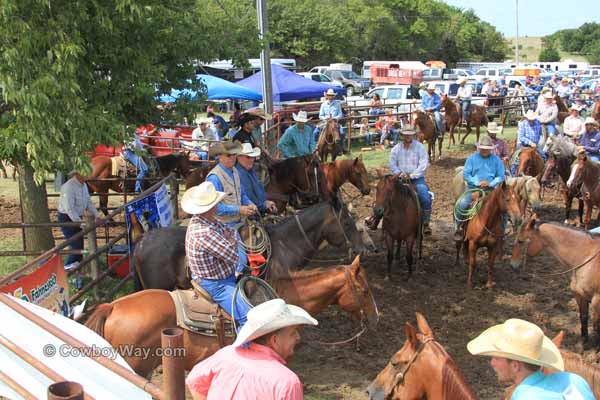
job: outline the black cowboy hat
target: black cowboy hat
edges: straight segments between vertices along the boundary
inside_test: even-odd
[[[240,115],[240,116],[237,122],[237,126],[241,127],[246,123],[254,120],[261,119],[261,117],[255,114],[247,113],[249,112],[245,112]]]

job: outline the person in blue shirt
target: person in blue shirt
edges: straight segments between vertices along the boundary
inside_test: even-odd
[[[528,110],[523,119],[519,122],[518,127],[517,147],[517,151],[510,169],[510,173],[514,176],[517,170],[519,163],[519,156],[521,148],[526,147],[531,147],[536,149],[545,160],[546,156],[542,149],[542,127],[537,115],[533,110]]]
[[[258,176],[254,168],[255,159],[260,156],[261,152],[260,147],[252,148],[251,144],[247,143],[244,143],[240,152],[237,156],[237,162],[235,167],[239,175],[242,188],[252,203],[256,205],[261,213],[271,212],[276,214],[277,210],[275,203],[271,200],[267,200],[264,187],[258,178]]]
[[[314,131],[315,143],[318,142],[318,138],[321,130],[327,120],[331,119],[335,120],[338,124],[340,136],[340,142],[345,144],[345,133],[343,123],[344,114],[343,114],[340,102],[335,100],[336,92],[331,88],[324,93],[326,100],[321,105],[319,113],[319,119],[321,123]],[[341,148],[344,148],[343,144]]]
[[[544,335],[543,331],[533,323],[523,320],[514,318],[489,328],[467,344],[468,351],[474,355],[491,356],[490,364],[496,373],[499,382],[503,384],[511,384],[514,388],[510,400],[529,400],[533,399],[546,400],[591,400],[596,399],[588,383],[580,375],[564,372],[564,362],[560,351],[550,338]],[[545,375],[541,367],[560,371]]]
[[[299,111],[298,114],[293,113],[293,118],[296,123],[286,129],[277,146],[284,158],[289,158],[313,154],[315,148],[315,143],[313,134],[313,130],[310,126],[306,124],[309,120],[306,111]]]
[[[133,165],[134,165],[137,171],[137,175],[135,185],[135,191],[140,192],[145,188],[144,179],[148,172],[149,168],[141,155],[142,153],[146,152],[145,147],[140,138],[137,132],[135,132],[133,141],[124,143],[122,151],[122,157]]]
[[[212,111],[208,111],[207,114],[207,118],[212,118],[213,124],[215,128],[217,131],[219,138],[224,138],[227,133],[229,130],[229,125],[222,116],[216,114]]]
[[[442,117],[440,111],[442,104],[441,96],[435,92],[435,84],[431,83],[427,87],[427,93],[422,97],[421,102],[421,106],[424,111],[433,113],[435,118],[438,135],[443,132],[442,127]]]
[[[585,131],[583,135],[579,138],[579,143],[578,150],[581,152],[585,152],[589,159],[595,162],[600,162],[600,133],[598,129],[599,125],[597,121],[593,118],[587,117],[584,122],[585,127]]]
[[[467,186],[467,190],[479,188],[486,190],[495,188],[504,181],[505,175],[505,169],[502,160],[493,153],[495,147],[489,136],[483,136],[478,145],[478,152],[470,156],[466,161],[463,172],[463,176]],[[465,192],[458,200],[458,205],[460,212],[456,214],[461,214],[471,206],[472,200],[472,193]],[[462,222],[457,218],[461,215],[455,215],[455,230],[454,237],[455,241],[463,241]]]

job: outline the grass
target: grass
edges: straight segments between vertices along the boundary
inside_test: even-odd
[[[16,270],[20,267],[26,263],[26,257],[22,256],[16,256],[14,257],[0,257],[0,276],[4,276]],[[8,236],[0,240],[0,251],[13,251],[22,250],[22,236],[17,232],[12,236]]]
[[[527,36],[523,37],[519,37],[519,62],[537,62],[542,48],[542,37],[532,37]],[[561,60],[569,59],[575,61],[587,62],[585,56],[565,52],[559,49]],[[514,51],[515,38],[506,38],[510,45],[511,50],[509,54],[509,58],[514,58],[515,50]]]

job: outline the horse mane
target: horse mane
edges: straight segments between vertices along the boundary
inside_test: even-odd
[[[333,136],[332,137],[331,140],[336,141],[340,140],[339,134],[339,130],[333,130],[333,132],[331,127],[333,126],[333,125],[331,121],[327,121],[323,130],[319,135],[317,142],[317,147],[320,147],[326,144],[326,140],[329,135]]]
[[[276,180],[280,180],[285,177],[293,175],[296,170],[300,164],[303,160],[304,162],[305,156],[298,156],[300,157],[295,157],[279,160],[272,165],[271,169]]]
[[[443,395],[442,399],[446,400],[457,399],[463,400],[466,399],[476,399],[476,396],[466,382],[463,374],[457,367],[448,354],[448,357],[442,368],[442,379]]]
[[[597,396],[600,394],[600,367],[586,362],[579,355],[566,350],[561,350],[561,354],[563,358],[565,366],[565,371],[571,372],[579,375],[587,381],[591,388],[593,393]]]

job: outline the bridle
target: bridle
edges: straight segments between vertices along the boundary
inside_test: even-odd
[[[310,166],[304,168],[305,177],[305,181],[308,187],[309,188],[303,189],[302,189],[298,186],[292,182],[290,182],[290,186],[299,193],[303,194],[307,194],[310,193],[311,189],[310,180],[308,170]],[[318,185],[316,188],[317,194],[318,192]]]
[[[406,364],[396,374],[392,385],[389,390],[387,390],[384,396],[385,399],[390,399],[393,392],[397,386],[403,384],[407,373],[408,373],[410,368],[416,361],[418,357],[425,347],[429,342],[435,341],[434,337],[426,336],[417,349]],[[394,370],[398,370],[398,363],[393,362],[393,357],[389,362]]]
[[[341,216],[342,208],[338,214],[332,205],[330,205],[331,208],[336,218],[335,218],[342,233],[344,237],[346,246],[351,249],[352,247],[352,243],[346,234],[341,222]],[[297,213],[294,216],[297,225],[305,241],[309,246],[312,250],[316,251],[317,250],[314,245],[310,240],[307,234],[302,225]]]

